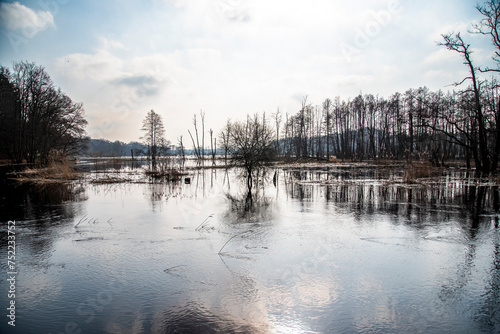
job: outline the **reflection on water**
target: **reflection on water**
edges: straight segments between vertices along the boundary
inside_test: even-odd
[[[500,330],[499,302],[500,274],[499,189],[463,174],[450,172],[438,179],[411,185],[386,177],[380,178],[376,169],[331,168],[302,170],[276,169],[261,175],[250,193],[236,169],[192,169],[188,182],[94,185],[76,184],[43,188],[24,187],[2,187],[2,221],[16,220],[18,228],[17,330],[21,333],[59,333],[74,325],[82,333],[329,333],[405,332],[418,333],[494,333]],[[1,257],[6,258],[6,233],[2,233]],[[11,330],[3,320],[0,324],[0,332]],[[6,291],[6,281],[1,280],[0,290]],[[0,301],[4,306],[8,296],[1,294]],[[7,271],[3,260],[0,270]]]
[[[75,208],[73,205],[65,206],[64,204],[69,202],[76,203],[85,200],[85,190],[83,184],[62,184],[49,183],[37,185],[22,184],[14,185],[4,185],[0,191],[0,196],[2,199],[0,216],[2,220],[12,220],[17,219],[22,220],[49,221],[56,224],[61,218],[65,219],[73,217]]]
[[[85,191],[84,187],[80,184],[49,184],[31,186],[26,184],[16,185],[5,184],[0,189],[0,196],[1,200],[0,209],[0,220],[5,228],[7,221],[14,220],[19,222],[30,230],[25,234],[18,237],[23,241],[25,237],[27,242],[22,246],[37,259],[51,251],[54,239],[51,234],[55,226],[70,224],[74,218],[82,209],[81,202],[86,200]],[[1,233],[0,238],[3,246],[7,246],[7,233]]]
[[[367,179],[362,179],[357,182],[349,181],[349,178],[333,179],[328,177],[330,173],[301,171],[285,172],[285,179],[290,180],[286,184],[288,196],[304,202],[334,202],[338,208],[342,208],[359,216],[364,216],[382,213],[391,215],[396,220],[404,219],[406,223],[416,225],[423,224],[427,221],[447,220],[453,217],[460,217],[464,219],[464,223],[470,224],[471,231],[477,229],[477,224],[484,218],[498,213],[499,207],[499,193],[498,186],[479,185],[474,181],[469,180],[461,175],[449,175],[439,180],[422,185],[415,185]],[[498,216],[494,219],[498,223]]]

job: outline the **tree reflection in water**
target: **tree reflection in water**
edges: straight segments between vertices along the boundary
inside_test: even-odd
[[[47,271],[54,277],[64,276],[66,286],[60,296],[62,305],[69,305],[69,311],[58,318],[62,324],[73,319],[78,302],[107,289],[106,280],[98,275],[119,267],[125,271],[120,276],[128,285],[90,326],[89,331],[125,332],[130,330],[160,332],[270,332],[287,323],[288,311],[303,322],[304,330],[282,332],[304,332],[309,331],[338,332],[340,327],[353,331],[390,331],[409,332],[428,329],[429,324],[445,323],[441,329],[466,327],[491,332],[499,332],[500,266],[499,189],[482,181],[451,173],[420,184],[389,182],[391,175],[380,179],[374,169],[351,172],[346,168],[296,169],[270,169],[256,176],[252,189],[248,189],[244,178],[240,178],[236,168],[224,169],[195,169],[190,171],[190,182],[78,186],[39,191],[34,188],[2,190],[4,219],[18,219],[28,226],[21,235],[23,248],[29,255],[25,270],[38,279],[42,288],[36,298],[44,301],[40,310],[53,301],[45,295],[48,284],[38,264],[74,263],[69,269]],[[72,228],[84,214],[92,215],[104,211],[103,229],[82,223],[77,229]],[[78,233],[87,233],[86,242],[77,242]],[[114,213],[113,228],[104,222]],[[84,266],[91,260],[98,260],[98,266]],[[177,268],[175,274],[166,274],[165,268]],[[79,256],[68,257],[68,250]],[[149,273],[144,285],[144,273]]]
[[[246,182],[246,174],[240,174],[237,176],[238,188],[241,189],[239,193],[231,195],[229,187],[225,194],[230,203],[226,216],[235,216],[236,221],[249,220],[269,219],[271,213],[268,209],[273,201],[273,196],[266,196],[266,185],[270,184],[273,177],[267,168],[262,168],[255,172],[251,179],[253,179],[251,183]]]
[[[336,207],[350,212],[356,217],[364,217],[381,213],[388,213],[395,224],[403,223],[423,232],[429,222],[441,222],[446,225],[449,221],[457,221],[462,230],[462,240],[431,239],[424,235],[424,239],[440,242],[456,243],[457,247],[463,249],[462,258],[456,261],[456,266],[440,289],[439,299],[447,305],[466,300],[476,267],[481,266],[482,260],[479,255],[484,256],[484,247],[491,248],[491,252],[487,252],[491,258],[489,281],[484,281],[486,293],[482,297],[482,308],[474,317],[484,331],[500,333],[500,246],[499,214],[500,206],[500,195],[498,187],[464,175],[447,175],[437,180],[431,180],[427,183],[413,184],[381,182],[377,180],[333,177],[326,172],[300,170],[285,172],[287,195],[303,202],[318,202],[333,203]],[[483,236],[487,233],[495,233],[494,244],[485,246]]]
[[[0,221],[16,221],[16,227],[20,227],[29,228],[30,234],[29,242],[24,243],[23,247],[29,250],[30,254],[36,254],[40,256],[50,251],[58,231],[57,227],[68,225],[73,223],[74,219],[83,209],[83,202],[87,200],[87,196],[84,185],[77,183],[47,183],[45,184],[22,184],[0,187],[0,198],[2,198],[0,206]],[[7,245],[7,233],[3,233],[0,237],[0,241],[3,245]]]

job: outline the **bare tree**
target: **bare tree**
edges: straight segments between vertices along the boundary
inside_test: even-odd
[[[211,128],[209,131],[210,137],[211,151],[212,161],[215,165],[215,159],[217,147],[216,149],[216,138],[213,137],[213,131]]]
[[[144,132],[144,136],[142,138],[144,143],[148,146],[149,154],[148,154],[151,158],[152,164],[152,168],[156,168],[157,157],[162,150],[166,148],[165,132],[161,116],[153,110],[150,110],[143,121],[143,126],[141,130]]]
[[[253,173],[273,160],[275,156],[275,151],[273,148],[274,133],[266,121],[264,115],[261,119],[257,113],[252,118],[248,115],[245,122],[233,122],[231,125],[231,131],[229,139],[229,150],[233,162],[237,164],[242,165],[246,173],[248,190],[252,188],[253,182],[252,177]]]
[[[500,72],[500,33],[499,29],[500,21],[500,2],[497,0],[489,0],[483,5],[477,5],[476,8],[483,17],[483,19],[478,23],[473,24],[471,32],[490,36],[492,43],[496,50],[494,54],[493,59],[497,64],[498,68],[494,69],[487,68],[483,71],[489,71]]]
[[[479,154],[476,157],[476,169],[480,171],[488,173],[492,168],[490,163],[490,159],[487,136],[486,124],[481,102],[481,83],[478,79],[476,73],[476,69],[473,64],[471,57],[472,52],[470,48],[470,44],[465,43],[459,33],[455,34],[447,34],[443,35],[444,42],[438,44],[444,46],[449,50],[454,51],[460,54],[464,59],[464,63],[468,68],[470,75],[455,85],[460,85],[469,79],[472,85],[473,101],[473,112],[471,116],[474,117],[477,122]]]
[[[219,135],[219,136],[222,141],[222,146],[224,150],[225,160],[226,165],[227,161],[229,149],[229,144],[231,132],[231,121],[228,119],[224,127],[221,131]]]
[[[195,134],[195,139],[193,136],[190,130],[188,130],[188,132],[192,140],[193,145],[193,149],[198,160],[198,161],[202,161],[202,159],[204,159],[205,152],[204,151],[204,125],[205,113],[202,111],[200,111],[201,121],[201,128],[202,126],[201,135],[201,139],[202,141],[200,146],[199,136],[198,125],[197,116],[195,113],[193,116],[193,122]]]
[[[202,137],[201,154],[202,158],[204,159],[205,154],[205,150],[204,139],[205,133],[204,129],[205,123],[205,113],[202,111],[200,111],[200,113],[202,124]]]
[[[183,164],[185,163],[185,151],[183,141],[183,137],[182,135],[179,137],[178,144],[180,148]]]
[[[327,159],[329,162],[330,158],[330,141],[331,143],[330,136],[331,126],[332,116],[331,112],[332,102],[331,100],[327,98],[323,103],[324,120],[325,120],[324,124],[326,132],[326,149]]]
[[[193,145],[193,149],[198,160],[202,159],[201,154],[199,140],[197,124],[197,118],[196,114],[194,115],[193,116],[193,123],[195,132],[196,140],[196,142],[194,138],[189,129],[188,132],[191,138]]]
[[[276,133],[275,148],[277,157],[281,156],[280,155],[280,142],[279,131],[281,124],[282,119],[282,115],[279,109],[279,107],[275,113],[273,113],[273,117],[275,121],[276,129]]]
[[[486,72],[500,72],[500,33],[499,29],[500,21],[500,2],[497,0],[489,0],[482,6],[478,4],[476,8],[483,17],[479,24],[473,24],[472,32],[490,36],[492,43],[495,48],[494,56],[491,58],[497,63],[497,68],[495,69],[486,68],[485,70],[479,70]],[[497,107],[493,109],[494,111],[495,123],[495,144],[492,161],[492,171],[495,171],[498,167],[500,156],[500,97],[498,97]]]

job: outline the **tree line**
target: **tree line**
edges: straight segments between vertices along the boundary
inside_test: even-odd
[[[425,87],[409,90],[402,94],[396,93],[386,99],[370,94],[360,94],[353,99],[346,101],[326,99],[321,105],[312,105],[305,96],[297,113],[283,115],[279,110],[272,115],[275,126],[274,150],[276,155],[287,158],[325,158],[329,160],[333,157],[361,161],[367,159],[428,159],[435,165],[441,166],[451,159],[465,160],[469,168],[474,164],[477,171],[487,173],[497,171],[500,158],[500,98],[497,81],[494,77],[489,80],[481,79],[481,73],[495,74],[500,71],[500,0],[491,0],[475,7],[482,16],[482,20],[472,26],[470,33],[484,35],[490,38],[494,49],[493,61],[497,64],[496,68],[483,68],[474,64],[471,47],[459,33],[442,34],[443,41],[438,44],[457,54],[462,58],[469,75],[455,84],[456,88],[453,92],[431,91]],[[220,135],[226,152],[233,150],[230,145],[232,125],[229,120]]]
[[[3,157],[16,162],[38,163],[45,166],[53,156],[65,156],[81,150],[87,141],[85,130],[87,122],[84,116],[83,104],[74,102],[58,88],[55,87],[50,77],[42,66],[23,61],[14,63],[12,71],[0,65],[0,152]]]
[[[113,142],[105,139],[90,139],[87,146],[87,150],[82,153],[92,156],[101,156],[105,157],[122,156],[142,156],[147,154],[147,145],[142,144],[136,141],[133,141],[128,143],[122,142],[117,140]]]
[[[425,87],[408,90],[404,93],[396,93],[387,98],[361,93],[352,100],[342,101],[338,97],[333,100],[327,99],[320,105],[313,105],[304,98],[300,110],[295,114],[283,116],[279,111],[272,115],[276,122],[276,133],[281,130],[282,136],[277,138],[276,150],[279,155],[285,157],[330,159],[334,156],[338,159],[347,159],[361,161],[368,159],[429,159],[434,165],[443,165],[447,160],[462,159],[470,164],[472,159],[478,167],[482,164],[477,155],[479,145],[479,129],[474,112],[474,95],[468,91],[434,92]],[[491,146],[496,148],[497,121],[500,117],[498,105],[498,88],[494,82],[484,82],[480,102],[483,109],[483,122],[486,139]],[[492,151],[488,156],[494,159],[494,154],[498,159],[498,151]],[[281,127],[281,118],[285,121]]]

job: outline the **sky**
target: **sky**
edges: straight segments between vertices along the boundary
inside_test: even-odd
[[[477,65],[488,65],[494,50],[488,37],[468,34],[472,22],[481,19],[472,0],[312,0],[308,1],[246,0],[33,0],[33,1],[0,1],[0,66],[12,67],[13,62],[25,60],[44,66],[56,85],[74,101],[83,103],[88,121],[87,133],[92,137],[128,142],[140,140],[142,121],[151,108],[162,116],[168,140],[175,144],[182,135],[185,144],[189,143],[188,128],[193,132],[192,116],[205,111],[205,129],[218,133],[227,120],[243,120],[246,115],[265,111],[270,116],[279,109],[282,114],[293,114],[298,111],[304,98],[314,105],[320,105],[327,98],[351,99],[361,93],[389,97],[394,93],[425,86],[432,90],[452,90],[454,82],[460,81],[468,74],[460,56],[437,45],[443,33],[460,32],[474,50],[473,59]]]

